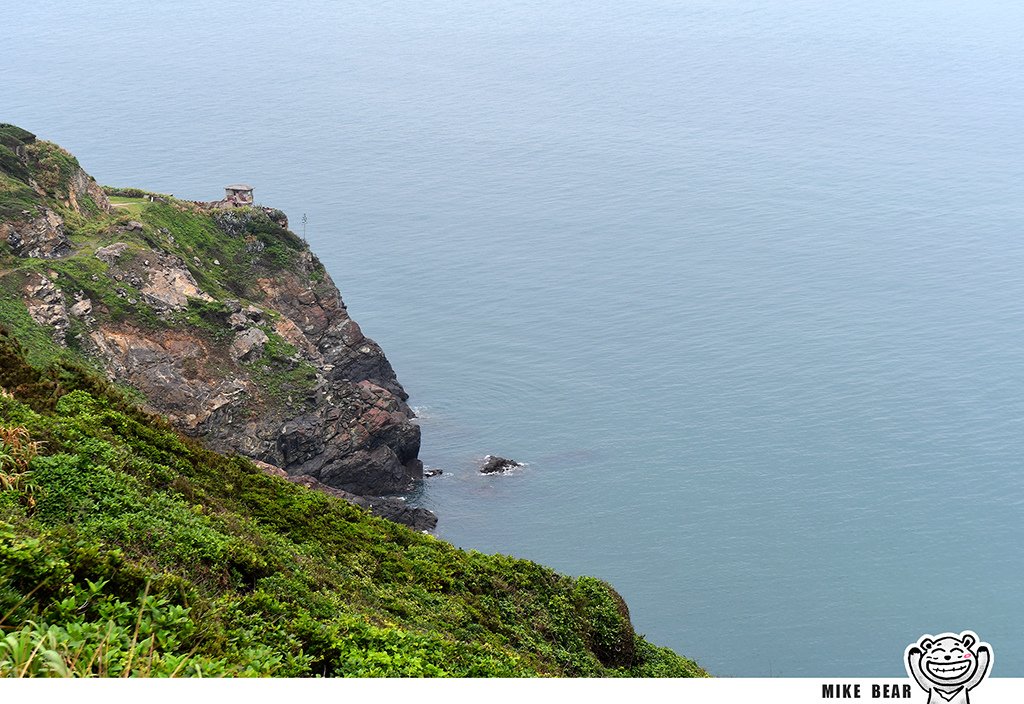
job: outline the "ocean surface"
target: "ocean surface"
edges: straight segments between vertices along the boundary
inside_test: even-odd
[[[422,416],[425,463],[445,470],[414,498],[440,515],[439,535],[462,547],[532,558],[569,573],[600,575],[626,596],[637,630],[724,676],[904,676],[902,649],[923,633],[973,628],[994,646],[996,676],[1024,676],[1024,156],[1024,6],[1020,2],[657,0],[598,3],[583,0],[226,2],[42,2],[7,11],[0,57],[0,121],[14,122],[70,149],[103,184],[132,185],[194,199],[217,199],[224,183],[252,182],[258,201],[282,208],[323,259],[364,331],[381,343]],[[488,452],[529,463],[505,476],[480,476],[476,467]]]

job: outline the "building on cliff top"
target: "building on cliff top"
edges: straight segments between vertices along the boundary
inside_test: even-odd
[[[253,187],[246,184],[233,184],[225,187],[225,193],[224,202],[236,207],[252,205],[254,201],[253,194]]]

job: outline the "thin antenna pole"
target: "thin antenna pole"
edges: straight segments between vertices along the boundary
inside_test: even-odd
[[[308,244],[306,237],[306,228],[308,220],[306,213],[303,213],[302,220],[301,220],[303,227],[303,242]]]

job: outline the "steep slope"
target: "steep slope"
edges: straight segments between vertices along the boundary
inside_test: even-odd
[[[32,366],[15,339],[0,330],[0,606],[5,634],[0,640],[0,675],[211,676],[704,676],[697,665],[635,635],[624,602],[608,585],[589,577],[574,579],[527,561],[463,551],[433,537],[376,517],[342,500],[263,473],[247,459],[216,454],[144,412],[104,380],[71,363]]]
[[[112,379],[139,391],[149,409],[167,416],[176,427],[219,451],[239,453],[354,495],[375,496],[403,493],[422,477],[419,433],[404,392],[381,349],[351,319],[333,281],[307,246],[289,230],[283,212],[261,207],[236,208],[182,201],[133,189],[116,190],[113,203],[67,152],[19,128],[0,124],[0,320],[23,340],[35,340],[31,353],[91,362]],[[373,499],[363,502],[382,513],[427,529],[436,521],[427,511],[412,511],[396,500]],[[40,332],[47,331],[55,349],[44,352]]]

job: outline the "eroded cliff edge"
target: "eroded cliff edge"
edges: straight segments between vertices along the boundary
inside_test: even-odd
[[[407,507],[400,500],[375,498],[404,492],[421,479],[420,434],[403,389],[380,347],[352,320],[331,277],[301,239],[289,230],[283,212],[257,206],[220,208],[131,189],[114,190],[111,199],[66,151],[13,126],[0,124],[0,322],[25,338],[45,332],[52,355],[76,358],[101,368],[111,379],[137,390],[151,410],[168,417],[181,431],[222,452],[235,452],[343,492],[380,514],[425,529],[437,522],[429,512]]]

